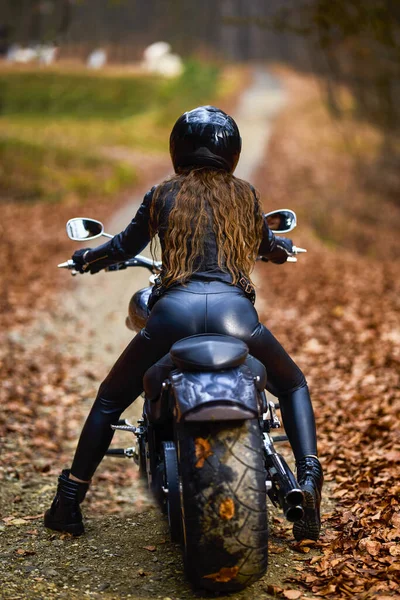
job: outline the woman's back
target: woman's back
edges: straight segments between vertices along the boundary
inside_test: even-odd
[[[151,232],[152,239],[157,231],[160,240],[163,262],[163,278],[167,284],[180,283],[193,279],[214,280],[236,283],[242,275],[249,277],[256,257],[262,236],[263,218],[254,189],[249,184],[224,171],[207,168],[197,168],[177,175],[155,188],[151,202],[150,214]]]

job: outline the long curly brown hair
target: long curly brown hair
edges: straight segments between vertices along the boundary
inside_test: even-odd
[[[250,278],[261,240],[263,219],[258,195],[248,182],[237,178],[228,172],[203,167],[182,171],[158,186],[155,191],[152,202],[150,218],[150,233],[154,250],[154,237],[158,229],[158,218],[164,190],[177,189],[174,205],[169,215],[163,258],[164,281],[167,286],[177,282],[184,283],[196,270],[196,262],[204,253],[204,237],[211,220],[218,250],[218,265],[224,271],[230,273],[234,285],[242,275]]]

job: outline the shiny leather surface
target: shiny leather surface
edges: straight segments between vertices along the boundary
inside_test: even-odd
[[[121,414],[143,390],[143,376],[150,366],[167,354],[174,343],[185,337],[202,333],[216,333],[233,336],[245,342],[249,348],[251,355],[262,362],[268,373],[267,389],[280,398],[284,425],[296,457],[316,453],[316,435],[310,399],[303,374],[269,330],[259,322],[257,313],[251,303],[239,288],[222,282],[191,281],[185,286],[173,287],[157,302],[152,310],[146,326],[131,342],[116,363],[102,385],[83,429],[71,470],[76,477],[83,480],[89,480],[106,452],[113,435],[110,425],[117,422]]]
[[[170,354],[168,353],[148,369],[145,374],[143,380],[143,386],[147,398],[154,401],[160,394],[162,383],[169,377],[170,371],[174,369],[175,367]],[[264,365],[259,361],[250,355],[246,357],[245,363],[252,373],[254,378],[256,378],[255,385],[258,391],[262,391],[266,388],[267,382],[267,374]]]
[[[246,344],[236,338],[230,336],[199,334],[201,335],[192,336],[185,338],[175,343],[170,350],[170,354],[173,361],[177,368],[184,371],[216,371],[236,367],[244,363],[248,354],[248,348]]]
[[[179,418],[184,418],[186,414],[200,407],[208,404],[212,405],[220,402],[233,404],[247,411],[252,412],[254,417],[258,417],[257,395],[252,372],[245,366],[241,366],[223,371],[211,372],[188,372],[172,371],[170,378],[175,398],[177,402]]]
[[[134,218],[125,230],[115,236],[109,241],[89,251],[84,260],[91,263],[90,272],[95,273],[108,266],[133,257],[142,251],[150,241],[149,227],[150,209],[155,188],[154,186],[146,195]],[[203,253],[196,261],[194,265],[196,272],[191,278],[195,280],[231,282],[231,276],[220,268],[218,264],[218,250],[211,219],[205,231]],[[165,253],[165,238],[169,224],[169,215],[174,206],[177,188],[166,184],[163,193],[157,200],[156,213],[158,217],[158,232],[162,253]],[[266,219],[264,219],[262,240],[257,253],[273,260],[282,259],[282,251],[278,248],[275,236],[269,228]],[[283,261],[288,255],[284,253]]]

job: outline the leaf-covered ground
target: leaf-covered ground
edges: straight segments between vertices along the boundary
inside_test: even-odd
[[[291,234],[297,245],[309,249],[296,265],[260,267],[257,274],[263,299],[263,318],[300,364],[308,378],[316,411],[320,451],[330,493],[335,502],[335,509],[324,515],[324,534],[317,546],[322,552],[305,563],[309,567],[299,572],[298,581],[315,594],[330,597],[383,598],[387,596],[399,597],[400,567],[400,444],[399,427],[400,405],[400,268],[395,259],[399,252],[398,229],[400,222],[400,208],[384,200],[377,181],[373,192],[361,186],[355,157],[344,153],[342,140],[349,132],[344,124],[332,122],[319,103],[314,83],[288,76],[286,82],[294,101],[278,121],[269,151],[267,167],[260,170],[257,183],[269,209],[288,206],[298,211],[300,226]],[[364,138],[374,134],[366,129],[362,134]]]
[[[262,192],[266,209],[290,206],[299,213],[299,228],[291,234],[296,244],[310,251],[295,265],[260,265],[257,269],[261,317],[299,363],[308,378],[316,411],[320,451],[326,475],[324,533],[319,543],[293,544],[289,528],[275,515],[268,577],[235,598],[310,597],[381,599],[399,596],[400,540],[399,472],[400,444],[398,429],[400,402],[399,370],[400,356],[400,269],[393,258],[400,252],[396,228],[400,221],[398,208],[386,202],[377,185],[373,192],[360,185],[353,158],[343,153],[342,130],[325,115],[312,82],[283,73],[293,100],[278,120],[268,154],[268,163],[258,174],[256,183]],[[53,264],[64,259],[70,244],[58,235],[71,211],[66,206],[53,211],[35,205],[17,210],[11,203],[2,206],[1,267],[3,287],[0,355],[2,382],[0,391],[1,479],[0,569],[3,597],[8,598],[170,598],[197,598],[183,582],[180,551],[168,541],[166,526],[144,493],[138,495],[134,470],[115,460],[102,465],[87,503],[87,535],[79,541],[47,532],[41,527],[41,514],[48,505],[60,465],[68,463],[83,417],[96,390],[96,356],[78,353],[79,335],[85,323],[78,317],[62,329],[54,326],[40,333],[40,349],[24,342],[24,336],[37,312],[48,312],[50,322],[57,322],[57,293],[70,279],[54,271]],[[102,219],[111,211],[111,206],[85,205]],[[156,167],[148,164],[148,175]]]

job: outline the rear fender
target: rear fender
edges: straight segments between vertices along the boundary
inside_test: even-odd
[[[170,379],[175,400],[176,416],[177,420],[194,421],[216,421],[253,419],[258,417],[260,413],[259,406],[259,396],[256,389],[253,375],[246,365],[224,370],[211,372],[185,372],[176,370],[171,373]]]

